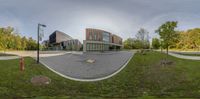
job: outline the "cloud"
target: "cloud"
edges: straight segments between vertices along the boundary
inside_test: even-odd
[[[4,13],[4,15],[0,15],[0,27],[6,27],[11,26],[18,30],[18,29],[23,28],[23,23],[17,18],[12,15],[13,14],[8,13]]]
[[[45,39],[48,39],[48,36],[55,30],[59,30],[64,32],[70,35],[74,38],[80,39],[80,41],[85,40],[85,28],[90,27],[101,29],[114,33],[121,36],[125,39],[129,37],[133,37],[141,27],[146,28],[150,33],[151,37],[157,36],[154,32],[160,25],[166,21],[176,20],[179,21],[179,29],[184,29],[196,27],[200,27],[197,22],[200,18],[200,12],[198,11],[200,8],[199,4],[200,2],[199,0],[175,0],[171,1],[167,0],[19,0],[15,1],[11,0],[0,0],[0,25],[11,25],[18,28],[21,33],[26,36],[32,37],[36,39],[37,29],[37,24],[42,23],[47,25],[47,28],[45,28]]]

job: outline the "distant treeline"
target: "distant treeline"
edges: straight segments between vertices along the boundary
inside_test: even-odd
[[[36,50],[37,48],[37,44],[35,40],[34,41],[31,37],[29,38],[24,37],[26,36],[22,37],[20,36],[18,32],[14,30],[15,29],[11,27],[8,27],[4,28],[0,28],[0,50],[4,50],[4,51],[8,49],[11,50]]]
[[[200,28],[193,28],[195,29],[191,29],[186,31],[182,31],[178,32],[179,35],[177,37],[177,41],[175,41],[173,46],[170,47],[180,49],[186,50],[189,49],[194,49],[198,50],[197,49],[199,50],[200,46]]]
[[[176,21],[168,21],[163,24],[156,30],[154,31],[161,37],[157,38],[153,38],[151,43],[152,43],[150,47],[149,37],[148,34],[149,34],[147,30],[143,29],[140,29],[136,35],[135,34],[135,38],[129,38],[123,42],[124,44],[124,48],[127,49],[146,49],[151,48],[156,49],[160,49],[162,48],[167,49],[167,53],[168,51],[168,49],[187,50],[199,50],[200,52],[200,28],[196,28],[187,30],[185,31],[181,31],[175,30],[177,27],[178,22]]]
[[[125,49],[149,49],[150,47],[150,42],[148,40],[144,40],[144,41],[134,38],[127,38],[129,39],[125,40],[123,44]]]
[[[135,38],[129,38],[123,42],[124,48],[127,49],[149,49],[150,47],[149,37],[149,33],[146,29],[142,28],[137,32],[137,35],[136,33]]]
[[[176,31],[176,35],[175,35],[173,40],[171,41],[171,45],[168,47],[171,49],[187,50],[200,50],[200,28],[193,28],[195,29],[191,29],[184,31]],[[160,48],[162,46],[160,45],[164,46],[162,47],[165,48],[165,46],[166,45],[162,45],[162,42],[161,40],[157,38],[153,38],[152,43],[152,47],[156,49]]]

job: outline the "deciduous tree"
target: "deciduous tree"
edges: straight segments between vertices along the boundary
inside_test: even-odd
[[[160,47],[160,42],[158,38],[153,38],[152,41],[152,47],[155,49],[159,49]]]
[[[175,28],[177,27],[177,23],[179,22],[176,21],[167,21],[167,22],[161,25],[155,32],[159,34],[160,35],[160,39],[162,39],[164,44],[165,45],[167,50],[167,54],[168,54],[168,50],[170,45],[172,45],[174,40],[177,35],[177,31],[176,33]]]

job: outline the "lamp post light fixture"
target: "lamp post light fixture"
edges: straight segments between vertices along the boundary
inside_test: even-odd
[[[40,31],[40,27],[46,27],[46,25],[42,24],[39,23],[38,26],[38,31],[37,29],[38,34],[37,45],[37,64],[39,64],[39,42],[42,37],[41,38]]]

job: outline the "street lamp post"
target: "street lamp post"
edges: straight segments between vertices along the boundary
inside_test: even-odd
[[[38,31],[37,29],[38,34],[37,47],[37,64],[39,64],[39,42],[41,37],[40,36],[40,25],[41,27],[45,27],[47,26],[39,23],[38,26]]]

